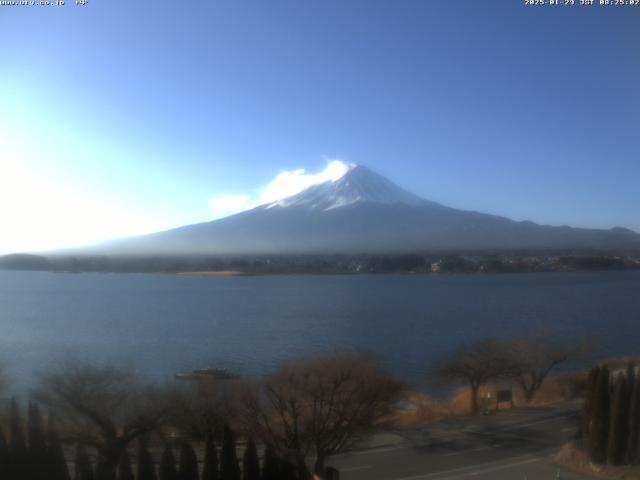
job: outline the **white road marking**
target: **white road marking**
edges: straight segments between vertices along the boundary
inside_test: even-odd
[[[542,456],[532,457],[531,454],[518,457],[514,457],[506,460],[514,460],[510,463],[500,464],[500,460],[442,471],[392,479],[393,480],[425,480],[435,478],[439,480],[453,480],[467,476],[473,476],[536,462],[544,460],[544,455],[551,453],[551,450],[547,452],[542,452]],[[343,454],[335,455],[334,458],[355,456],[362,455],[374,455],[378,453],[400,450],[410,450],[416,447],[414,445],[400,444],[400,445],[349,452]],[[550,417],[519,425],[508,426],[505,428],[499,428],[496,434],[512,431],[522,428],[546,423],[562,421],[567,419],[560,416]],[[493,445],[455,452],[450,452],[440,456],[447,457],[497,448],[500,445]],[[366,466],[349,467],[341,469],[341,471],[354,471],[374,468],[373,464]],[[574,427],[566,427],[561,432],[575,431]],[[476,470],[484,467],[491,467],[484,470]],[[448,474],[451,474],[455,476],[439,477]]]
[[[340,469],[340,472],[349,472],[362,470],[374,468],[373,467],[372,465],[368,465],[366,466],[359,466],[343,468]]]
[[[410,449],[410,446],[402,445],[397,446],[380,448],[372,448],[365,450],[348,452],[341,454],[334,455],[330,458],[336,458],[353,456],[362,455],[368,455],[375,454],[380,452],[384,452],[397,450]]]
[[[497,412],[499,416],[505,417],[526,416],[532,416],[532,413],[533,412],[518,411],[500,410]],[[534,415],[539,413],[537,412],[533,414]]]
[[[439,480],[452,480],[466,476],[492,472],[521,465],[543,461],[545,457],[552,451],[541,452],[541,455],[532,457],[532,454],[516,457],[512,457],[506,460],[513,460],[509,463],[500,463],[500,461],[494,461],[478,464],[425,474],[396,478],[392,480],[425,480],[435,478]]]
[[[440,456],[446,457],[464,454],[466,453],[483,451],[493,449],[498,447],[498,445],[488,445],[490,446],[485,446],[472,449],[469,449],[452,452],[445,454],[444,454]]]
[[[397,446],[378,448],[374,448],[358,451],[349,452],[342,454],[335,455],[334,458],[338,458],[344,456],[366,455],[389,451],[411,449],[416,446],[410,445],[397,445]],[[562,419],[554,416],[553,418],[548,418],[520,425],[509,426],[506,428],[500,428],[494,433],[489,434],[492,436],[496,434],[512,431],[520,428],[557,421]],[[487,447],[491,449],[495,447]],[[478,450],[470,450],[474,452]],[[483,449],[486,447],[480,447]],[[450,453],[445,455],[451,455]]]
[[[474,449],[468,450],[470,452],[474,452],[487,450],[492,449],[497,447],[494,445],[488,445],[490,446],[478,447]]]
[[[538,462],[543,461],[543,458],[532,458],[532,459],[515,462],[495,467],[482,470],[474,471],[466,473],[460,475],[445,477],[439,477],[439,480],[455,480],[471,476],[475,476],[494,472],[510,468]]]
[[[527,423],[525,424],[519,424],[507,427],[507,428],[499,430],[499,432],[502,431],[506,431],[515,430],[520,428],[527,427],[544,423],[552,422],[560,420],[567,420],[561,417],[552,417],[554,418],[550,418],[536,421]]]

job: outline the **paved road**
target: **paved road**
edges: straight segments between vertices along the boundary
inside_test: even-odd
[[[415,429],[393,432],[375,437],[358,451],[334,457],[328,463],[340,469],[342,480],[431,480],[484,479],[499,480],[504,479],[531,480],[559,478],[569,480],[590,478],[573,473],[552,464],[549,457],[576,432],[577,414],[575,407],[568,406],[559,408],[505,410],[492,415],[452,420],[435,424],[424,429]]]

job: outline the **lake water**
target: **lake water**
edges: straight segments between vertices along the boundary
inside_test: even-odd
[[[282,359],[304,353],[344,347],[368,349],[380,354],[390,369],[418,387],[429,389],[428,372],[434,361],[452,351],[459,343],[483,337],[519,335],[543,326],[551,326],[561,337],[572,338],[588,335],[599,339],[599,357],[640,352],[640,272],[568,273],[439,276],[405,275],[194,277],[133,274],[65,274],[0,271],[0,357],[15,382],[31,382],[35,373],[47,368],[51,362],[68,355],[128,362],[144,374],[159,379],[169,378],[175,373],[208,366],[227,367],[245,374],[265,374]]]

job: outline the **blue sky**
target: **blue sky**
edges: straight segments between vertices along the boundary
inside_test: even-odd
[[[609,228],[618,224],[640,231],[640,7],[525,6],[522,1],[342,1],[159,1],[91,0],[82,8],[67,0],[65,7],[0,6],[0,220],[4,224],[0,252],[55,247],[156,230],[215,218],[210,201],[229,196],[257,201],[282,171],[295,178],[322,172],[331,160],[367,165],[410,191],[448,205],[545,223]]]

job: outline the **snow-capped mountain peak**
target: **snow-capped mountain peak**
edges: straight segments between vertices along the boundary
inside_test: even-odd
[[[267,205],[266,208],[278,207],[304,207],[316,210],[326,211],[345,206],[360,203],[419,205],[427,205],[432,203],[402,189],[380,175],[361,165],[357,165],[352,167],[339,179],[314,185],[293,196],[282,199]]]
[[[276,254],[375,253],[424,252],[430,250],[443,250],[550,249],[584,248],[606,249],[613,248],[640,249],[640,235],[624,229],[602,230],[546,226],[528,222],[517,222],[504,217],[451,208],[425,200],[402,189],[365,167],[355,166],[341,176],[310,187],[293,196],[221,219],[128,239],[124,239],[102,247],[101,254],[180,255]]]

